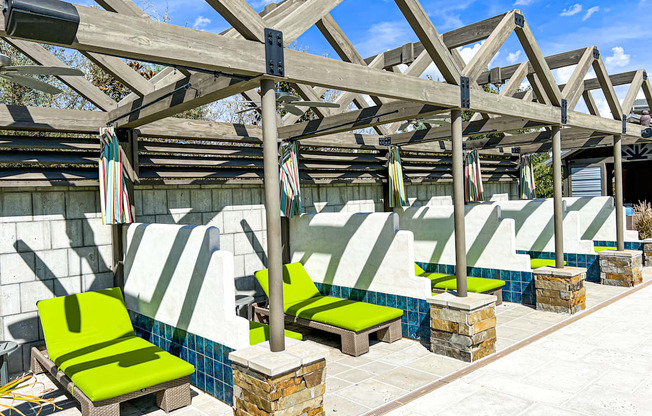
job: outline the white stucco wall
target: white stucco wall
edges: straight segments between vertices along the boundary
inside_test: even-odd
[[[567,210],[578,212],[580,217],[580,227],[582,238],[587,240],[610,241],[616,241],[616,217],[614,201],[613,197],[602,196],[600,197],[586,197],[582,198],[576,197],[564,198]],[[625,241],[638,241],[638,231],[626,230],[626,218],[623,218],[623,227],[625,230]]]
[[[414,266],[414,237],[410,231],[399,231],[398,215],[391,213],[321,213],[305,215],[292,219],[290,233],[291,261],[303,263],[311,278],[316,282],[424,299],[431,295],[429,280],[415,275]]]
[[[514,219],[500,219],[500,207],[494,205],[469,205],[465,207],[465,230],[468,266],[509,270],[530,270],[529,256],[516,253]],[[399,222],[401,230],[409,230],[414,234],[415,248],[415,259],[420,262],[444,264],[455,264],[455,246],[454,235],[453,206],[448,205],[404,209],[400,214]]]
[[[248,320],[235,315],[235,287],[233,253],[220,249],[220,232],[216,227],[161,224],[131,224],[126,232],[125,287],[125,299],[128,309],[235,349],[249,346]]]
[[[502,218],[510,218],[515,221],[516,237],[516,249],[521,250],[554,252],[554,201],[550,199],[538,199],[534,200],[525,200],[503,201],[492,203],[501,207]],[[564,234],[564,253],[577,253],[594,254],[593,241],[582,238],[580,222],[580,214],[576,211],[565,211],[563,224]]]

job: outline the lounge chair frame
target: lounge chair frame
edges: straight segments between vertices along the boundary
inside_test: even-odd
[[[373,333],[377,333],[377,338],[382,342],[392,343],[401,339],[402,335],[401,318],[393,319],[358,332],[323,323],[285,314],[285,322],[320,330],[341,336],[341,349],[342,353],[356,357],[369,352],[369,335]],[[269,317],[269,309],[260,305],[253,305],[253,319],[258,322],[262,322],[263,319]]]
[[[93,403],[79,387],[75,387],[71,379],[58,369],[55,363],[48,358],[46,346],[31,347],[30,367],[33,375],[49,372],[58,382],[67,391],[81,404],[82,416],[120,416],[120,403],[156,392],[156,405],[167,413],[177,409],[191,404],[190,383],[190,377],[188,376],[159,384],[109,399]]]
[[[496,305],[501,305],[503,301],[502,290],[502,288],[498,288],[500,289],[485,291],[487,292],[481,292],[484,294],[493,295],[497,297]],[[432,292],[438,294],[447,292],[447,290],[439,289],[434,289],[433,287]]]

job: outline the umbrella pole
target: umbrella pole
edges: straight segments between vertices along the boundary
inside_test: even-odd
[[[463,148],[462,119],[461,110],[451,110],[451,131],[453,151],[452,163],[453,171],[453,191],[454,213],[455,245],[456,263],[457,297],[467,297],[467,271],[465,233],[465,223],[464,162]]]
[[[616,210],[616,220],[617,242],[617,250],[622,251],[625,249],[624,244],[624,219],[623,196],[622,167],[622,135],[614,135],[613,151],[614,157],[615,202]]]
[[[267,247],[270,313],[269,317],[270,329],[270,348],[272,352],[279,352],[285,350],[284,325],[282,248],[281,233],[280,195],[278,152],[278,135],[276,113],[276,101],[275,82],[271,79],[263,79],[261,83],[263,138],[264,169],[265,203],[267,226]]]
[[[555,246],[555,268],[564,268],[563,227],[563,210],[562,187],[562,175],[561,152],[561,130],[560,126],[552,126],[552,150],[553,184],[554,208],[554,224]]]

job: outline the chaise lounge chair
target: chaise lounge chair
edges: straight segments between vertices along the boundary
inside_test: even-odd
[[[530,260],[532,270],[544,267],[555,267],[555,259],[544,259],[536,258]],[[564,261],[564,265],[568,264],[566,263],[568,262]]]
[[[496,279],[481,278],[475,277],[467,277],[467,290],[474,293],[482,293],[491,294],[497,296],[497,303],[499,306],[502,302],[502,289],[505,285],[504,281]],[[451,275],[436,273],[431,273],[425,272],[422,268],[415,264],[415,271],[416,275],[426,277],[431,280],[432,284],[433,293],[442,293],[450,290],[454,291],[457,290],[457,281],[455,275]]]
[[[36,374],[48,371],[80,402],[83,416],[119,416],[121,402],[156,392],[156,404],[166,412],[191,404],[189,376],[195,371],[193,366],[135,335],[120,289],[114,288],[45,300],[37,302],[47,349],[32,347],[31,352],[31,371]]]
[[[370,333],[376,333],[379,340],[391,343],[399,340],[402,336],[401,319],[403,311],[399,309],[321,295],[301,263],[292,263],[284,266],[283,281],[284,308],[286,321],[340,335],[343,353],[354,356],[358,356],[369,351],[369,337]],[[268,269],[257,272],[255,276],[265,292],[269,297]],[[269,315],[269,309],[256,306],[254,310],[254,319]]]

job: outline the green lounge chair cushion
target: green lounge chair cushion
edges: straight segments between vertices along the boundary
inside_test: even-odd
[[[283,296],[285,305],[292,304],[316,296],[320,296],[320,293],[312,280],[301,263],[293,263],[284,265],[283,276]],[[266,294],[269,296],[268,269],[264,269],[255,273],[255,276]]]
[[[250,345],[255,345],[270,340],[270,335],[269,326],[265,324],[257,322],[249,321],[250,332],[249,330],[250,338]],[[289,330],[285,330],[285,337],[286,337],[298,340],[303,340],[302,334],[294,332]]]
[[[597,253],[608,250],[615,250],[618,248],[614,247],[607,247],[601,246],[603,247],[596,247],[598,246],[594,247],[594,251]]]
[[[119,288],[96,291],[45,300],[38,302],[38,308],[50,359],[93,401],[101,401],[189,375],[194,372],[194,367],[135,335]]]
[[[429,278],[431,280],[433,289],[446,290],[457,290],[457,285],[456,276],[438,273],[427,273],[417,265],[415,265],[415,271],[417,275]],[[475,277],[467,277],[467,287],[469,291],[476,293],[482,293],[499,289],[503,287],[506,282],[501,280]]]
[[[194,366],[168,353],[139,337],[131,336],[90,346],[70,353],[59,358],[59,367],[73,382],[76,387],[81,389],[93,402],[105,400],[190,375],[194,372]]]
[[[290,305],[285,305],[285,312],[290,315],[334,326],[352,331],[358,332],[400,317],[404,314],[400,309],[326,296],[318,296]]]
[[[300,262],[284,265],[283,285],[284,295],[284,309],[286,314],[335,326],[357,332],[402,316],[403,311],[399,309],[325,296],[321,296],[314,283],[309,276]],[[254,273],[256,278],[265,292],[269,297],[268,269]]]
[[[555,265],[555,260],[553,259],[531,259],[530,261],[532,269],[536,269],[548,266],[554,267]],[[566,263],[568,262],[564,261],[564,265],[568,264]]]

